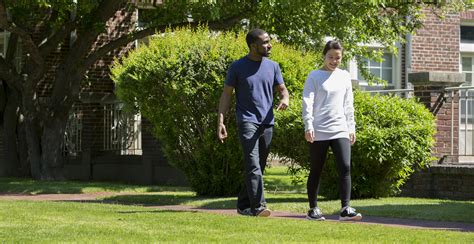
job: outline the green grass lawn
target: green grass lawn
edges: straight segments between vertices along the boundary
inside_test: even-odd
[[[345,242],[349,241],[358,242],[441,242],[474,243],[474,233],[446,231],[421,230],[373,225],[327,222],[316,222],[288,219],[267,219],[199,213],[165,211],[145,206],[178,204],[197,206],[205,208],[235,209],[236,197],[208,198],[198,196],[188,187],[141,186],[99,182],[39,182],[31,180],[4,178],[0,181],[0,192],[41,194],[46,193],[75,193],[108,192],[120,193],[119,195],[103,197],[104,203],[43,202],[15,201],[0,201],[0,240],[4,242],[73,242],[128,242],[175,241],[198,242],[204,241],[257,242],[283,241],[288,242]],[[393,197],[389,198],[353,200],[351,205],[366,216],[379,216],[433,220],[456,221],[473,223],[474,209],[474,201],[456,201],[448,200]],[[304,184],[293,185],[284,167],[271,167],[265,176],[267,200],[271,209],[303,214],[308,210]],[[320,206],[326,214],[336,214],[340,207],[339,201],[321,199]]]
[[[115,243],[132,242],[137,243],[163,241],[196,242],[228,242],[232,243],[255,242],[341,242],[405,243],[472,243],[474,239],[474,233],[411,229],[360,224],[329,222],[319,222],[288,219],[256,218],[199,213],[177,212],[128,205],[66,202],[0,201],[0,241],[5,242],[42,242],[46,243],[57,242],[99,242]]]

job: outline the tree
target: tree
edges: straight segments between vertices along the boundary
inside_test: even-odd
[[[129,23],[137,1],[129,0],[0,0],[0,28],[11,33],[6,54],[0,58],[0,77],[2,81],[4,95],[0,98],[3,114],[4,145],[6,157],[3,175],[13,175],[20,165],[28,165],[34,179],[60,179],[63,162],[61,154],[64,133],[69,113],[81,90],[81,82],[88,70],[100,57],[133,41],[155,33],[163,32],[166,28],[187,25],[195,26],[201,22],[208,22],[209,28],[222,30],[235,26],[260,26],[276,36],[282,41],[307,49],[320,47],[321,42],[326,35],[335,37],[345,42],[346,50],[353,55],[374,56],[358,44],[376,41],[393,49],[396,41],[403,41],[403,35],[419,27],[421,18],[420,10],[423,4],[420,0],[410,5],[401,1],[373,1],[353,2],[349,1],[269,0],[240,0],[230,1],[200,0],[187,0],[163,1],[163,4],[155,4],[156,8],[143,13],[141,17],[146,24],[142,28],[131,29],[129,33],[116,37],[112,36],[104,42],[98,42],[99,38],[107,35],[107,21],[114,17],[117,11],[124,10],[122,19],[116,19],[119,25]],[[57,68],[53,70],[50,79],[46,59],[53,51],[66,46],[70,47],[60,59]],[[37,93],[38,83],[46,80],[52,84],[51,96],[40,98]],[[18,68],[13,58],[18,45],[22,46],[24,59]],[[462,6],[464,2],[460,0],[436,5],[447,9]]]

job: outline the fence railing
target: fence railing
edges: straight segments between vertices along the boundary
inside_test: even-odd
[[[104,105],[104,122],[103,120],[104,128],[104,142],[103,146],[105,151],[116,151],[123,155],[142,155],[141,134],[141,118],[140,114],[135,114],[127,113],[122,109],[123,105],[118,103],[114,104],[110,104]]]
[[[69,116],[64,135],[63,154],[71,156],[77,156],[82,150],[82,127],[83,129],[82,113],[74,106]]]
[[[444,89],[444,93],[440,96],[444,98],[441,100],[447,103],[447,112],[443,112],[443,121],[442,130],[446,133],[449,138],[442,138],[443,143],[449,143],[446,148],[449,150],[444,157],[453,157],[457,163],[470,163],[474,162],[474,86],[465,86],[463,87],[449,87]],[[391,89],[389,90],[370,90],[364,91],[373,94],[392,94],[407,98],[414,96],[414,89]]]
[[[140,114],[133,114],[123,111],[122,104],[108,104],[103,106],[103,116],[102,123],[103,133],[102,137],[103,142],[103,146],[102,150],[107,151],[112,151],[121,155],[142,155],[141,118]],[[73,156],[77,156],[82,151],[83,141],[83,114],[81,108],[74,107],[69,116],[64,135],[64,142],[63,151],[64,155]]]
[[[474,86],[465,86],[463,87],[453,87],[445,88],[445,96],[451,101],[450,114],[450,132],[451,154],[461,156],[458,161],[467,161],[472,162],[474,159],[474,142],[473,144],[474,132],[473,126],[474,124]],[[457,151],[455,147],[456,143],[455,138],[458,137],[457,146]]]
[[[414,95],[414,90],[412,89],[390,89],[388,90],[368,90],[364,91],[367,92],[371,94],[383,94],[381,95],[389,94],[396,95],[398,96],[407,98],[415,96]]]

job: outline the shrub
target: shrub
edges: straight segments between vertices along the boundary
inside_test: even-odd
[[[165,155],[170,163],[183,170],[190,184],[199,195],[236,195],[242,182],[242,154],[236,133],[235,110],[233,105],[225,119],[229,136],[222,145],[216,138],[217,118],[217,108],[227,70],[230,64],[248,53],[244,33],[210,33],[205,27],[194,31],[185,29],[168,32],[161,36],[152,38],[147,46],[143,46],[133,51],[121,63],[116,62],[112,70],[112,77],[116,84],[116,94],[132,109],[139,112],[153,124],[154,134],[162,143]],[[300,91],[302,86],[301,81],[313,67],[316,57],[310,53],[304,55],[297,51],[277,43],[273,43],[272,59],[280,63],[285,81],[290,90]]]
[[[400,187],[413,172],[415,168],[422,168],[427,166],[433,158],[431,156],[431,149],[434,144],[433,138],[435,131],[434,116],[422,105],[414,99],[405,99],[394,96],[371,96],[367,93],[356,91],[354,97],[357,141],[352,148],[352,196],[356,198],[389,196],[399,192]],[[301,104],[297,107],[293,107],[289,113],[279,114],[278,123],[280,133],[275,138],[275,151],[291,164],[291,169],[293,173],[303,170],[309,170],[309,158],[308,145],[304,140],[303,131],[304,127],[301,117]],[[324,168],[321,183],[320,194],[330,198],[338,198],[338,175],[334,157],[330,154]]]

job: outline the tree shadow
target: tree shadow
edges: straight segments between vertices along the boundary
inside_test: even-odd
[[[132,188],[146,188],[146,192],[173,191],[190,191],[190,187],[168,186],[143,186],[124,183],[110,182],[95,182],[73,181],[40,181],[24,178],[0,178],[0,192],[4,194],[6,193],[29,194],[33,193],[36,194],[76,194],[85,193],[85,189],[90,188],[97,188],[107,192],[118,192],[128,190]]]
[[[382,216],[394,218],[401,218],[422,220],[443,221],[474,223],[474,203],[464,202],[448,201],[446,202],[427,204],[389,204],[369,206],[361,206],[357,207],[358,212],[365,213],[372,216]]]
[[[182,205],[190,202],[208,199],[209,198],[205,198],[189,195],[178,195],[162,194],[156,193],[158,194],[148,194],[144,195],[140,194],[136,194],[118,195],[102,198],[106,202],[112,202],[120,204],[137,204],[149,206],[150,205],[155,205],[159,206],[168,205]]]
[[[199,204],[199,208],[210,209],[236,209],[237,201],[236,197],[228,198],[215,198],[203,197],[187,195],[176,195],[162,194],[156,193],[158,194],[152,194],[142,195],[138,194],[118,195],[108,197],[104,197],[102,201],[105,202],[112,202],[116,204],[138,204],[148,206],[182,205],[185,205],[190,203],[200,201],[204,202]],[[307,202],[307,199],[303,197],[267,197],[267,203],[294,203]]]

